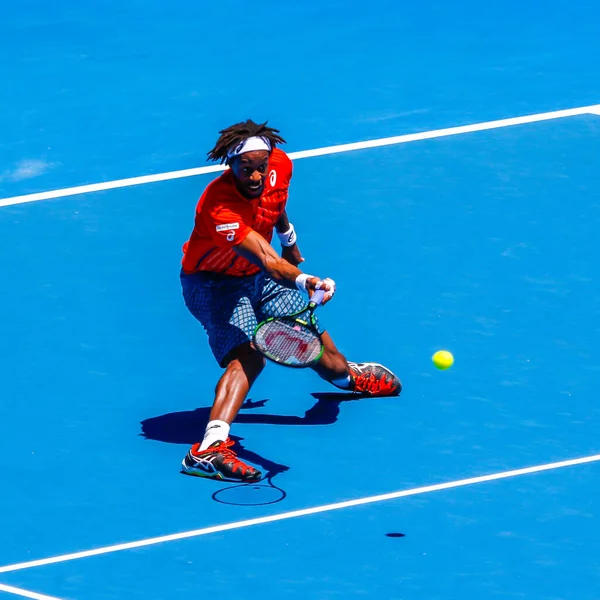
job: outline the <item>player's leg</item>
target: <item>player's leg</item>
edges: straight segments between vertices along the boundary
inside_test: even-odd
[[[323,355],[317,364],[311,368],[323,379],[329,382],[338,381],[342,381],[349,377],[349,371],[348,362],[346,358],[336,347],[331,337],[327,331],[321,331],[320,326],[321,340],[324,346]]]
[[[231,424],[237,415],[252,385],[265,367],[265,358],[253,349],[250,342],[246,342],[233,350],[227,358],[225,371],[217,384],[213,405],[210,413],[209,422],[219,420]]]
[[[335,346],[328,332],[323,332],[321,338],[325,348],[322,360],[313,368],[321,377],[341,389],[372,396],[394,396],[399,395],[402,389],[401,381],[391,370],[381,364],[372,362],[358,363],[346,361],[347,369],[344,375],[332,377],[333,373],[337,371],[341,355]]]
[[[223,480],[249,482],[261,480],[261,473],[257,469],[242,462],[232,449],[233,441],[229,439],[230,427],[238,413],[252,385],[264,367],[264,358],[251,348],[249,341],[231,351],[225,370],[217,385],[212,409],[202,442],[194,444],[182,462],[182,470],[188,474]]]
[[[264,359],[251,346],[251,337],[256,325],[256,319],[250,298],[254,292],[255,285],[252,278],[223,278],[210,274],[182,276],[183,295],[188,309],[202,324],[208,334],[210,347],[217,361],[225,370],[217,384],[209,420],[202,441],[193,445],[183,461],[182,468],[185,473],[215,479],[235,481],[258,481],[262,475],[259,471],[239,460],[232,449],[233,443],[229,438],[230,427],[246,397],[251,386],[264,367]]]

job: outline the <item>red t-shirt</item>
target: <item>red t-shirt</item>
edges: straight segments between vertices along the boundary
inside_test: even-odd
[[[267,177],[262,195],[258,198],[251,200],[241,195],[235,186],[233,173],[229,169],[207,186],[196,207],[195,224],[190,238],[183,246],[182,266],[185,273],[207,271],[235,276],[247,276],[259,272],[260,268],[237,254],[232,248],[241,243],[252,229],[271,243],[274,226],[285,209],[293,168],[291,160],[282,150],[275,148],[269,158]]]

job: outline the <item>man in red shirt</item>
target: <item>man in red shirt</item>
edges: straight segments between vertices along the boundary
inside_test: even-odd
[[[305,274],[297,267],[303,260],[296,242],[296,233],[287,216],[286,207],[293,166],[287,155],[275,146],[284,142],[276,129],[249,120],[222,130],[214,148],[208,153],[209,159],[226,163],[229,169],[208,185],[197,205],[193,232],[183,247],[181,283],[186,306],[207,332],[211,349],[220,366],[225,370],[218,383],[208,424],[202,441],[192,446],[182,463],[184,473],[221,480],[248,482],[260,480],[262,473],[237,458],[228,432],[251,386],[265,366],[265,359],[252,346],[252,336],[257,323],[269,317],[285,316],[299,311],[307,305],[303,292],[310,296],[317,288],[327,291],[323,304],[331,300],[335,292],[334,280]],[[319,328],[324,348],[323,356],[313,369],[319,376],[340,389],[376,396],[399,395],[402,384],[390,370],[376,363],[351,363],[338,351],[328,333]],[[283,245],[281,258],[271,244],[274,229]]]

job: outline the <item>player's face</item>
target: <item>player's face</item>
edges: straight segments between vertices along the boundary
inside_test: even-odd
[[[258,151],[248,152],[234,158],[231,162],[230,166],[235,178],[238,190],[246,197],[251,199],[259,197],[262,194],[267,174],[269,153],[263,150]]]

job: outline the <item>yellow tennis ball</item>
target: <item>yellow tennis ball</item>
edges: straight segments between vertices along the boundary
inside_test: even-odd
[[[443,370],[447,369],[453,365],[454,359],[453,355],[449,351],[443,350],[435,352],[432,358],[434,364],[438,369]]]

